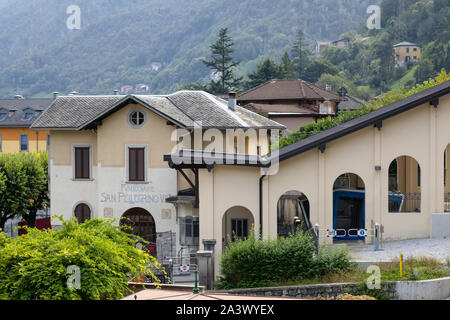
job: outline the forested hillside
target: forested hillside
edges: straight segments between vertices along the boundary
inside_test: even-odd
[[[148,84],[152,93],[169,92],[177,89],[183,84],[209,78],[210,72],[200,60],[209,55],[209,45],[214,42],[220,29],[227,27],[235,44],[234,58],[242,61],[237,71],[240,76],[253,72],[263,57],[281,58],[285,52],[289,51],[298,31],[303,30],[310,42],[314,40],[334,40],[342,34],[358,27],[365,18],[367,5],[379,2],[371,0],[322,0],[318,1],[300,0],[126,0],[79,0],[75,2],[81,9],[81,30],[70,30],[66,28],[67,6],[74,4],[73,0],[0,0],[0,97],[8,97],[19,93],[27,97],[48,95],[55,91],[66,93],[75,90],[82,93],[97,94],[109,93],[125,85]],[[161,63],[160,70],[152,70],[152,63]]]

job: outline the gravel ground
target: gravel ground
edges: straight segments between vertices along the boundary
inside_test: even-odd
[[[374,251],[374,246],[370,245],[362,247],[356,246],[349,246],[351,254],[354,260],[375,261],[384,261],[399,258],[399,253],[403,254],[404,259],[411,257],[432,257],[443,262],[450,260],[450,239],[423,239],[407,240],[388,242],[384,242],[382,245],[382,251]]]

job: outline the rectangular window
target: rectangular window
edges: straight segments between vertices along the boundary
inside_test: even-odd
[[[28,135],[26,134],[21,134],[20,137],[20,151],[28,151]]]
[[[74,149],[75,173],[75,179],[90,179],[90,148],[88,147],[75,147]]]
[[[145,182],[145,148],[141,147],[130,147],[128,150],[128,165],[129,173],[128,171],[129,176],[128,177],[129,181],[134,181]]]
[[[413,51],[417,51],[417,48],[413,48]]]
[[[406,48],[406,52],[409,53],[410,52],[409,48]]]
[[[190,216],[186,217],[180,217],[179,219],[180,231],[180,244],[183,245],[198,245],[199,243],[199,218],[194,216]]]

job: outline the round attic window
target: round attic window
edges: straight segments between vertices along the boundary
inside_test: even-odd
[[[130,112],[128,116],[128,121],[131,126],[135,128],[140,128],[145,122],[145,115],[143,112],[136,110],[134,110]]]

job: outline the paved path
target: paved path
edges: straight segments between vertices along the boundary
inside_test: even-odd
[[[349,246],[352,257],[356,260],[377,261],[381,261],[397,259],[399,258],[399,253],[403,254],[404,259],[411,257],[431,257],[445,263],[445,262],[450,261],[450,239],[418,239],[414,240],[408,240],[388,242],[384,242],[382,245],[382,251],[374,251],[374,245],[362,246]]]
[[[191,292],[181,291],[165,290],[151,289],[147,289],[131,295],[126,297],[120,300],[135,300],[135,294],[136,296],[136,300],[306,300],[304,299],[291,298],[283,297],[276,297],[254,296],[243,296],[227,294],[210,294],[204,293],[198,294],[194,294]]]

